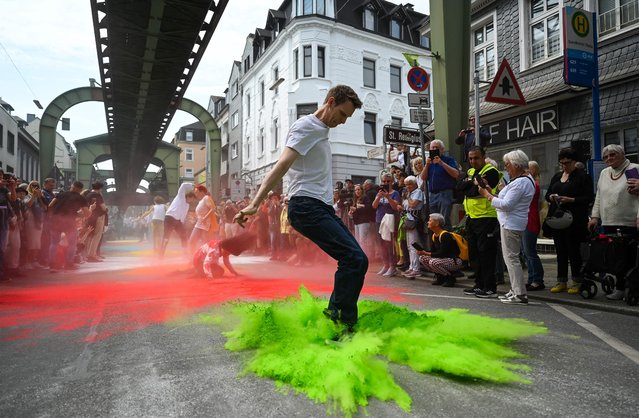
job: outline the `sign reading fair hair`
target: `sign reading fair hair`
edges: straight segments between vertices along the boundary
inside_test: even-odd
[[[522,140],[537,136],[548,134],[559,130],[558,108],[555,106],[520,115],[494,123],[487,125],[492,138],[491,143],[493,145],[506,142],[518,140]]]

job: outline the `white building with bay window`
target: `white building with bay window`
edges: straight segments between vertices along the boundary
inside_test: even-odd
[[[329,131],[333,157],[333,181],[352,178],[356,183],[368,178],[377,180],[383,165],[383,157],[368,158],[368,152],[374,148],[383,149],[383,127],[393,123],[408,127],[417,127],[410,123],[407,93],[412,92],[405,77],[411,67],[401,52],[427,54],[427,49],[420,45],[424,38],[418,31],[428,17],[413,10],[412,5],[395,5],[385,1],[366,1],[299,0],[283,2],[278,10],[268,10],[266,28],[259,28],[248,36],[242,58],[242,74],[240,80],[242,99],[242,176],[249,179],[254,189],[260,185],[265,175],[277,160],[285,145],[288,129],[296,119],[317,110],[331,87],[340,84],[350,85],[358,94],[364,105],[346,123]],[[422,57],[419,63],[430,72],[430,58]]]

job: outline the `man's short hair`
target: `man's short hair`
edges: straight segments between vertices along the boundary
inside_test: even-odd
[[[351,101],[355,109],[359,109],[362,107],[362,103],[356,93],[351,87],[344,85],[336,85],[329,90],[325,98],[324,103],[327,103],[330,97],[334,97],[335,101],[335,105],[339,105],[347,101]]]
[[[74,181],[72,184],[72,186],[76,188],[81,190],[84,189],[84,184],[80,181]]]
[[[92,184],[92,189],[97,190],[99,190],[103,188],[104,186],[102,182],[97,181],[93,183]]]

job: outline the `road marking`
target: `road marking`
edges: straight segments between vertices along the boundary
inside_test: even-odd
[[[589,322],[562,306],[548,303],[548,305],[555,310],[575,322],[580,326],[584,328],[616,350],[637,364],[639,364],[639,351],[621,341],[607,333],[595,325]]]
[[[489,301],[493,301],[497,302],[500,300],[497,298],[481,298],[470,295],[462,296],[453,296],[430,294],[426,294],[405,292],[401,292],[400,295],[417,296],[430,297],[434,298],[457,299],[470,300]],[[542,305],[538,302],[530,302],[530,299],[528,305]],[[522,306],[524,304],[519,304]]]

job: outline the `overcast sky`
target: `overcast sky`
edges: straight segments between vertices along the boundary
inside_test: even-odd
[[[43,111],[34,106],[33,99],[38,99],[44,108],[57,96],[68,90],[89,85],[89,78],[100,79],[89,0],[0,0],[0,97],[14,107],[13,115],[25,119],[28,112],[41,117]],[[230,0],[215,32],[184,96],[206,107],[210,95],[221,95],[226,88],[233,61],[240,60],[247,35],[265,24],[268,9],[278,9],[283,0]],[[88,102],[75,105],[63,115],[71,119],[71,131],[59,131],[71,144],[74,140],[107,133],[103,102]],[[194,117],[182,111],[177,111],[163,140],[169,140],[180,127],[196,121]],[[427,13],[427,0],[414,1],[416,11]]]

